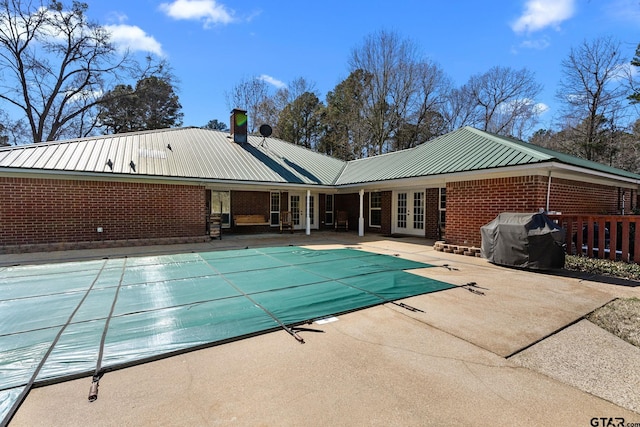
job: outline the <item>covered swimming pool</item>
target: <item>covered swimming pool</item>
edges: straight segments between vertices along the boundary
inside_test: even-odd
[[[294,246],[112,259],[0,268],[0,425],[8,421],[32,387],[91,375],[96,383],[105,372],[176,354],[282,329],[300,342],[304,342],[295,327],[319,319],[419,295],[452,288],[453,285],[407,272],[433,266],[415,261],[348,248],[315,250]]]

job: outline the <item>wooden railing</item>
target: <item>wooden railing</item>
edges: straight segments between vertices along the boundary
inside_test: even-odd
[[[640,240],[639,231],[640,215],[549,215],[549,217],[563,227],[566,231],[566,246],[568,254],[576,254],[596,258],[607,258],[613,260],[633,261],[640,264]]]

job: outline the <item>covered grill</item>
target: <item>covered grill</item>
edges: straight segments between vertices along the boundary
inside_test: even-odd
[[[540,269],[563,268],[565,260],[565,231],[543,213],[501,213],[491,222],[481,227],[481,234],[482,238],[481,251],[483,257],[496,264],[525,268]]]

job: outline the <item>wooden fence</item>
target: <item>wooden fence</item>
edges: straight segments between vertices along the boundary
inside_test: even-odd
[[[635,226],[640,222],[640,215],[549,215],[549,217],[563,227],[566,231],[567,254],[577,254],[590,257],[629,261],[640,263],[640,236],[636,236],[640,227]]]

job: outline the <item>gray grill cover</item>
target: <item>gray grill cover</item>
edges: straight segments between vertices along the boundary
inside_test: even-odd
[[[535,269],[564,268],[565,258],[565,230],[561,228],[542,213],[501,213],[491,222],[481,227],[482,242],[481,247],[481,255],[493,263],[502,265]]]

